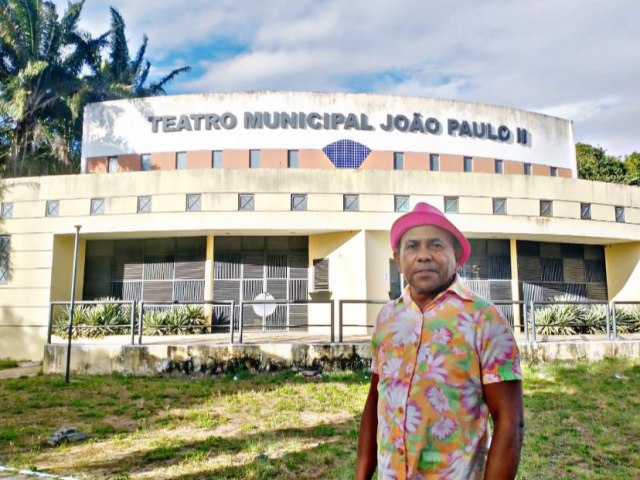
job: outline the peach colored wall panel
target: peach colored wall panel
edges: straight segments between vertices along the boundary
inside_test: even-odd
[[[130,155],[122,155],[118,156],[118,167],[120,172],[136,171],[140,171],[140,155],[134,154]]]
[[[495,173],[495,158],[477,157],[473,157],[473,173]]]
[[[550,167],[545,165],[532,164],[532,175],[546,176],[550,176]]]
[[[187,169],[206,169],[211,168],[212,162],[212,152],[209,150],[200,150],[198,151],[191,151],[187,152]]]
[[[223,168],[228,168],[232,169],[234,168],[245,169],[249,169],[249,151],[247,150],[228,149],[223,151]]]
[[[107,157],[97,157],[93,158],[87,159],[87,173],[106,173],[108,170],[108,161]]]
[[[394,152],[382,151],[372,151],[366,158],[363,162],[359,168],[363,169],[393,170],[393,162]]]
[[[151,170],[174,170],[176,167],[176,152],[158,152],[151,154]]]
[[[559,177],[568,178],[572,178],[572,173],[570,169],[562,168],[558,168],[558,175]]]
[[[287,150],[281,149],[261,149],[261,168],[287,168]]]
[[[503,170],[505,174],[509,174],[524,175],[524,163],[514,161],[504,160],[503,165]]]
[[[429,158],[428,154],[415,152],[405,152],[405,170],[429,170]]]
[[[447,172],[464,172],[463,156],[459,155],[440,154],[440,170]]]
[[[322,150],[299,150],[299,168],[308,168],[331,169],[336,167],[333,164],[325,154]]]

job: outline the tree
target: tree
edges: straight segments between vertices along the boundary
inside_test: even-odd
[[[624,162],[627,173],[627,177],[630,184],[635,185],[640,185],[640,152],[634,152],[626,156],[625,162]]]
[[[91,101],[103,101],[115,99],[150,96],[166,94],[165,85],[181,73],[186,73],[192,69],[188,66],[175,69],[156,82],[148,83],[148,79],[151,68],[151,64],[145,57],[148,41],[148,37],[144,34],[142,44],[134,57],[130,58],[125,31],[126,25],[121,15],[115,8],[111,7],[111,30],[107,33],[108,39],[108,52],[107,59],[98,58],[98,62],[89,64],[93,74],[87,77]]]
[[[111,9],[112,26],[108,32],[96,38],[80,30],[78,24],[84,0],[69,3],[67,10],[59,17],[53,2],[42,0],[0,0],[0,175],[14,176],[77,172],[79,168],[83,108],[89,102],[164,94],[164,86],[181,73],[189,71],[190,67],[177,68],[156,82],[148,82],[151,63],[144,59],[149,38],[144,35],[142,45],[132,60],[129,56],[124,21],[117,10]],[[89,74],[83,73],[83,67],[88,67]],[[107,56],[102,58],[106,48]]]
[[[66,100],[81,88],[82,82],[79,76],[85,57],[88,37],[78,30],[78,21],[84,0],[69,4],[65,13],[59,19],[54,3],[40,0],[0,0],[0,112],[3,112],[1,122],[9,144],[4,150],[2,161],[4,172],[12,176],[46,173],[71,168],[72,156],[65,138],[69,136],[73,115]]]
[[[605,149],[601,147],[594,147],[588,144],[576,143],[576,154],[578,173],[578,177],[583,179],[615,183],[628,183],[627,173],[624,163],[614,156],[607,155]]]

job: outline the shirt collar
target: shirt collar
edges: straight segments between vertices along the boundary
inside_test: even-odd
[[[440,293],[434,300],[442,297],[448,293],[451,293],[459,297],[463,300],[469,301],[473,300],[473,294],[463,282],[457,273],[456,273],[453,281],[446,290]],[[413,301],[410,294],[410,285],[407,285],[400,296],[394,302],[394,306],[403,301],[406,304],[411,304]]]

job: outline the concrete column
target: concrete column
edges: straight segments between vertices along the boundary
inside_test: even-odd
[[[205,270],[204,289],[204,301],[212,301],[214,297],[213,275],[214,267],[214,235],[208,235],[206,242]],[[206,305],[204,309],[205,313],[206,324],[211,325],[212,315],[212,305]]]
[[[510,251],[511,273],[512,301],[516,302],[520,300],[519,291],[518,261],[517,250],[517,240],[514,238],[510,238]],[[521,326],[523,322],[521,318],[519,305],[514,305],[513,309],[514,327],[514,332],[519,332]]]

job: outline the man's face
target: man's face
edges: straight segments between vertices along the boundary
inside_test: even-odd
[[[451,282],[457,268],[456,253],[452,237],[447,231],[435,226],[418,226],[408,230],[401,238],[398,251],[394,251],[394,259],[399,269],[411,287],[414,300],[430,301]]]

